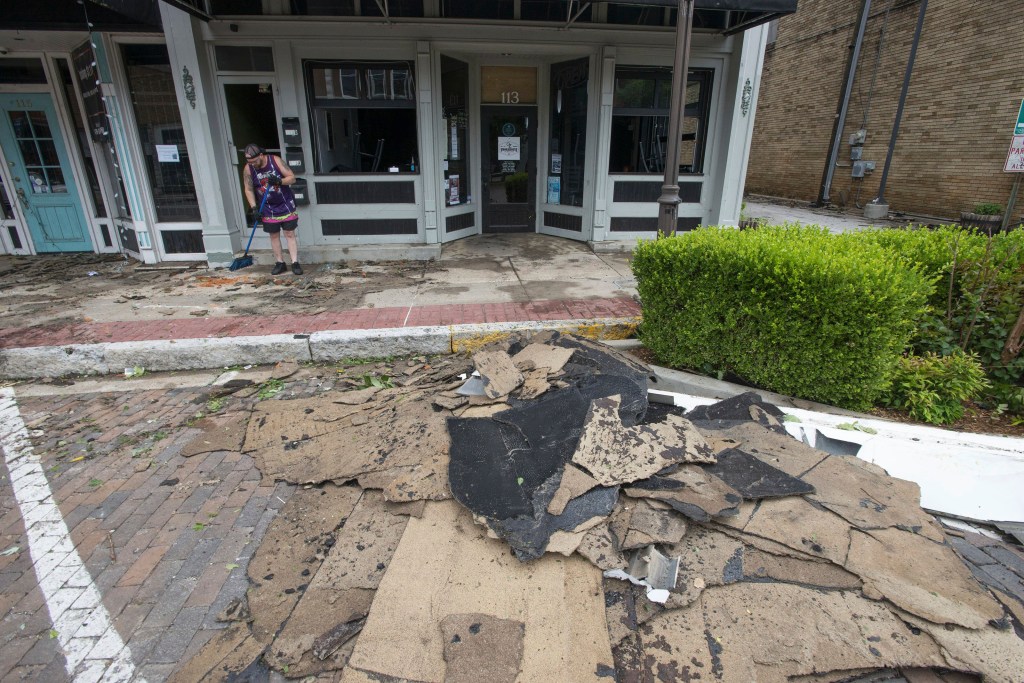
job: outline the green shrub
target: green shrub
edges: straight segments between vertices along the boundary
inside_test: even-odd
[[[730,374],[765,389],[857,409],[867,408],[887,390],[893,368],[910,338],[932,288],[919,269],[905,267],[878,244],[850,235],[831,235],[822,227],[764,226],[751,232],[709,227],[654,241],[641,241],[634,253],[633,266],[644,313],[639,336],[664,364],[721,375]]]
[[[906,410],[915,419],[934,424],[950,424],[960,419],[964,413],[964,402],[972,400],[979,396],[989,385],[977,356],[959,351],[944,357],[930,352],[923,356],[905,356],[900,359],[893,377],[893,383],[885,402],[886,406]]]
[[[1000,205],[995,203],[977,203],[974,207],[973,213],[980,215],[989,215],[993,216],[1002,214],[1004,208]]]
[[[927,311],[920,319],[911,344],[915,354],[922,355],[931,352],[945,357],[957,350],[975,353],[992,385],[980,399],[994,407],[1000,406],[1012,413],[1024,413],[1024,354],[1004,359],[1003,349],[1024,304],[1024,233],[1016,231],[989,236],[954,226],[945,226],[935,229],[864,231],[857,238],[881,245],[902,262],[918,270],[935,285]]]

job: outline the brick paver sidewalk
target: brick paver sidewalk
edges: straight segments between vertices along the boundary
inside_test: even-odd
[[[533,322],[608,319],[635,319],[641,315],[640,305],[631,297],[577,300],[551,300],[538,302],[436,305],[363,309],[302,315],[234,316],[148,321],[132,321],[101,323],[79,323],[66,325],[0,329],[0,348],[15,348],[112,342],[311,333],[330,330],[376,329],[482,323]]]

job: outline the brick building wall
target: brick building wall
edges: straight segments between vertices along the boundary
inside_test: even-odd
[[[928,7],[884,195],[892,211],[952,219],[981,201],[1007,205],[1015,175],[1002,172],[1024,87],[1024,0],[985,2],[974,0],[932,0]],[[777,38],[767,49],[746,183],[746,192],[810,201],[818,198],[846,64],[855,37],[861,4],[853,0],[800,0],[797,13],[779,20]],[[830,193],[831,203],[849,208],[863,205],[877,196],[921,0],[874,0],[862,45]],[[867,132],[862,158],[876,162],[876,170],[862,179],[851,178],[849,136],[863,127]],[[1016,213],[1024,214],[1024,197],[1019,196]]]

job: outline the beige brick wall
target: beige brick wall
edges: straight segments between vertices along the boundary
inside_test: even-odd
[[[1024,0],[932,0],[929,4],[884,195],[892,211],[954,219],[980,201],[1007,205],[1014,175],[1002,171],[1024,88]],[[854,38],[861,3],[854,0],[800,0],[797,14],[780,19],[777,39],[767,50],[746,182],[746,192],[811,201],[818,197],[846,63]],[[877,196],[919,8],[920,0],[875,0],[864,38],[830,192],[831,203],[848,207],[864,204]],[[862,158],[876,162],[876,171],[862,179],[851,179],[849,135],[862,127],[868,131]],[[1024,195],[1021,191],[1015,212],[1024,215]]]

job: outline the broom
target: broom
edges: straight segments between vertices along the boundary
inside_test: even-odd
[[[269,195],[269,187],[263,194],[263,196],[253,224],[251,233],[243,256],[235,258],[229,266],[229,271],[235,271],[247,267],[252,266],[254,262],[253,257],[248,254],[248,252],[255,234],[257,224],[260,222],[265,204]]]

